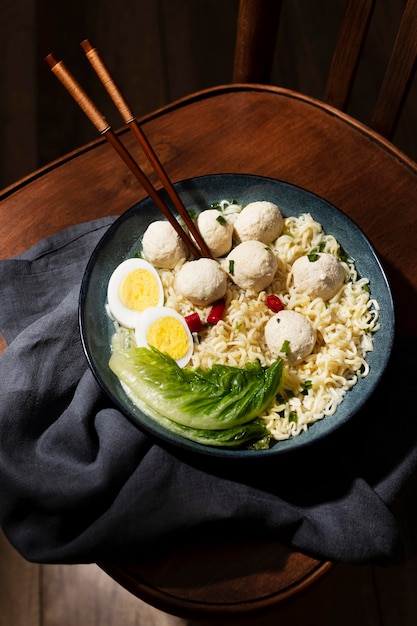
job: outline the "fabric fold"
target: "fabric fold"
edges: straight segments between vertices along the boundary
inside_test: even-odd
[[[0,524],[12,544],[30,561],[54,563],[89,562],[151,549],[166,538],[185,535],[202,527],[207,534],[224,529],[267,534],[320,558],[353,563],[390,563],[409,557],[416,549],[416,509],[417,429],[411,404],[417,339],[397,337],[392,360],[377,392],[353,420],[324,441],[293,453],[254,462],[201,458],[153,440],[117,410],[98,385],[86,362],[78,327],[78,299],[82,276],[94,247],[115,218],[109,217],[73,227],[45,240],[18,257],[0,262],[0,330],[10,346],[0,358]]]

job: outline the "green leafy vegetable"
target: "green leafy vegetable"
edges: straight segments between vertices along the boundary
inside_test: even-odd
[[[270,442],[270,433],[262,421],[257,419],[245,424],[222,430],[194,429],[177,423],[163,416],[146,405],[146,414],[163,427],[175,434],[203,445],[226,448],[246,448],[250,447],[254,449],[268,449]],[[125,387],[126,393],[137,406],[142,407],[143,403],[131,392],[131,390]]]
[[[229,261],[229,273],[232,277],[234,274],[234,261],[235,260],[231,259]]]
[[[347,263],[350,261],[350,258],[343,248],[343,247],[339,245],[339,246],[338,254],[340,261]]]
[[[143,403],[162,416],[189,428],[211,430],[223,430],[247,423],[259,416],[272,401],[278,391],[281,381],[283,364],[281,358],[268,367],[263,367],[259,362],[249,363],[243,368],[234,367],[216,364],[209,370],[188,367],[181,369],[173,359],[153,348],[130,348],[116,351],[112,354],[109,364],[110,368],[130,391]]]
[[[310,380],[305,380],[301,385],[301,392],[303,395],[307,395],[309,389],[312,389],[312,381]]]
[[[288,354],[288,353],[290,349],[290,341],[288,340],[284,340],[280,351],[281,352],[284,354]]]
[[[227,223],[225,218],[222,215],[218,215],[216,218],[216,220],[219,224],[224,226]]]

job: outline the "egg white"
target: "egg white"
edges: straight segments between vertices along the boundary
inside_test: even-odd
[[[116,267],[111,276],[108,285],[107,293],[108,305],[111,314],[119,323],[128,328],[134,328],[143,313],[125,306],[121,301],[119,295],[120,286],[124,278],[131,272],[137,269],[141,269],[148,270],[154,277],[157,283],[159,294],[157,306],[162,306],[164,299],[164,293],[162,284],[158,273],[154,267],[148,262],[143,259],[137,258],[131,258],[124,261]]]
[[[184,367],[190,360],[194,350],[193,338],[188,326],[183,317],[176,310],[163,306],[156,307],[150,307],[143,312],[135,328],[135,339],[137,347],[149,347],[147,336],[148,329],[151,324],[161,318],[168,317],[172,317],[180,322],[188,338],[188,349],[185,355],[180,358],[175,359],[179,367]],[[158,345],[153,347],[160,349]]]

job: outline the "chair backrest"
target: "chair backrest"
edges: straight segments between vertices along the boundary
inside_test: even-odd
[[[283,0],[240,0],[238,18],[233,77],[234,83],[270,83],[276,43]],[[370,126],[385,137],[391,138],[393,134],[414,73],[417,53],[417,0],[407,0],[399,26],[394,44],[376,102]],[[327,79],[327,83],[323,96],[325,102],[341,110],[346,110],[366,37],[373,13],[376,0],[346,0],[344,12]]]

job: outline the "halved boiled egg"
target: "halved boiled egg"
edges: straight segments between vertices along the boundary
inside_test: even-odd
[[[183,317],[176,311],[168,307],[160,306],[146,309],[135,327],[135,336],[137,347],[147,347],[151,346],[168,355],[175,360],[180,367],[184,367],[189,361],[193,352],[193,339],[190,331]]]
[[[164,294],[162,284],[157,271],[149,262],[139,258],[130,258],[118,265],[112,274],[108,284],[107,295],[110,312],[119,323],[129,328],[134,328],[143,312],[150,307],[162,306],[164,299]]]

